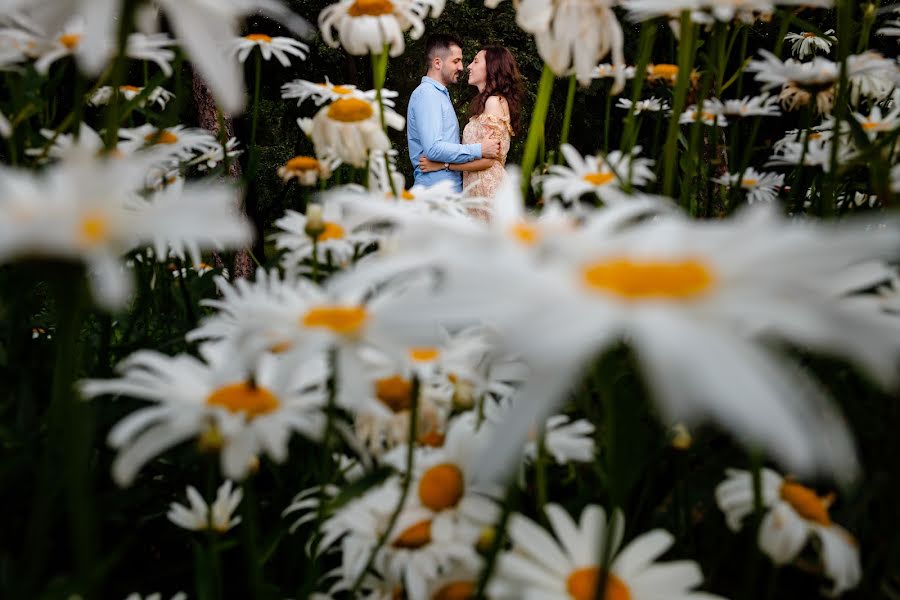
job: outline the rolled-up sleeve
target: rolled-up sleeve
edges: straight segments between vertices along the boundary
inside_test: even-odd
[[[448,141],[444,138],[444,130],[441,110],[428,109],[426,103],[438,103],[441,99],[430,94],[422,94],[411,106],[425,156],[435,162],[463,163],[481,158],[481,144],[461,144]]]

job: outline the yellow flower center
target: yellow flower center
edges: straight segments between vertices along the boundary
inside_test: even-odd
[[[460,501],[464,493],[464,481],[462,472],[455,464],[443,463],[428,469],[421,478],[418,487],[419,497],[423,505],[437,512],[454,506]]]
[[[468,581],[456,581],[445,585],[436,591],[432,596],[431,600],[469,600],[475,597],[476,586],[474,582]]]
[[[323,88],[328,89],[334,93],[339,95],[343,95],[350,94],[353,90],[349,87],[338,85],[331,85],[323,83],[320,83],[315,85],[317,85]]]
[[[433,429],[419,436],[417,441],[420,445],[437,448],[443,446],[445,439],[444,434],[434,429]]]
[[[677,261],[639,261],[625,258],[602,261],[587,265],[583,271],[584,282],[591,288],[597,291],[613,294],[628,300],[665,299],[687,299],[706,293],[715,282],[713,273],[703,262],[693,259]]]
[[[573,600],[593,600],[596,596],[597,588],[600,582],[600,569],[596,567],[585,567],[573,571],[568,577],[566,581],[567,592]],[[607,572],[605,589],[601,600],[631,600],[631,595],[628,586],[612,573]]]
[[[357,333],[364,324],[368,316],[365,308],[358,306],[346,306],[325,305],[312,308],[301,318],[302,325],[306,327],[319,327],[329,329],[338,334],[348,335]]]
[[[815,33],[810,32],[804,32],[801,34],[803,38],[808,38],[806,39],[818,37],[817,36]]]
[[[267,389],[244,382],[224,386],[216,390],[207,397],[206,401],[207,405],[223,407],[233,413],[244,413],[250,419],[275,411],[279,406],[279,402],[276,396]]]
[[[130,85],[124,85],[119,88],[121,92],[131,92],[138,93],[142,91],[142,88],[136,86]]]
[[[412,385],[410,381],[397,375],[380,379],[375,382],[375,390],[376,398],[395,413],[398,413],[410,409],[412,401]]]
[[[107,237],[109,230],[109,224],[105,215],[98,213],[94,213],[83,216],[80,225],[80,239],[85,246],[94,246],[104,241]]]
[[[521,221],[511,226],[509,230],[510,235],[517,241],[527,246],[533,245],[537,243],[540,236],[539,229],[535,226]]]
[[[343,239],[345,234],[343,227],[336,223],[326,221],[324,224],[324,231],[318,235],[317,240],[320,242],[335,239]]]
[[[410,201],[415,200],[415,196],[408,190],[403,190],[401,193],[401,197],[403,200]]]
[[[389,0],[357,0],[350,7],[347,12],[351,17],[370,16],[379,16],[393,13],[394,9],[393,3]]]
[[[64,34],[58,38],[59,43],[66,47],[66,48],[70,50],[74,50],[79,44],[81,39],[81,34],[71,33],[69,34]]]
[[[747,187],[752,187],[757,185],[758,183],[758,179],[752,178],[744,178],[742,181],[742,186]]]
[[[648,66],[649,77],[656,79],[669,79],[673,80],[677,78],[679,70],[678,66],[674,64],[656,64]]]
[[[178,136],[167,130],[162,130],[146,135],[144,139],[148,143],[154,143],[170,145],[178,143]]]
[[[786,481],[780,487],[780,497],[786,502],[800,515],[806,519],[828,527],[832,523],[827,510],[833,501],[833,496],[820,497],[812,490],[799,484]]]
[[[245,39],[253,42],[262,43],[271,43],[272,39],[269,35],[257,33],[245,35]]]
[[[414,347],[409,350],[410,359],[414,362],[430,362],[435,360],[439,357],[440,353],[439,349],[432,347]]]
[[[307,156],[298,156],[288,160],[285,166],[288,170],[295,171],[319,170],[319,161],[315,158]]]
[[[339,98],[330,104],[326,115],[332,120],[349,123],[363,121],[372,117],[374,113],[373,109],[370,103],[364,100],[357,98]]]
[[[431,540],[431,520],[426,520],[415,524],[406,529],[393,541],[392,546],[396,548],[416,549],[428,544]]]
[[[583,176],[584,181],[596,186],[602,186],[609,183],[615,179],[615,175],[611,172],[592,172],[594,173],[589,173]]]
[[[871,120],[867,120],[862,123],[862,128],[867,131],[870,131],[876,129],[879,125],[879,123]]]

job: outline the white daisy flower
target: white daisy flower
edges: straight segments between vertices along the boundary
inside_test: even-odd
[[[175,97],[173,93],[161,87],[155,87],[140,104],[142,108],[148,103],[158,105],[160,109],[164,110],[167,104]],[[113,88],[109,86],[102,86],[89,98],[89,103],[94,106],[100,106],[109,104],[113,96]],[[126,101],[131,101],[143,92],[143,87],[128,85],[119,86],[119,92]]]
[[[80,154],[86,156],[99,156],[106,153],[106,144],[100,132],[96,131],[82,121],[79,125],[79,134],[77,139],[73,133],[59,133],[54,130],[44,129],[40,131],[41,136],[48,140],[44,147],[27,148],[25,151],[26,155],[36,158],[38,163],[44,163],[51,159],[57,160],[65,158],[71,154]],[[130,156],[140,149],[142,144],[120,140],[113,149],[109,152],[109,156],[116,157]]]
[[[12,125],[8,118],[0,111],[0,137],[7,139],[12,135],[13,130]]]
[[[566,464],[570,462],[590,462],[594,460],[596,449],[594,440],[595,426],[585,419],[572,420],[568,415],[556,414],[545,419],[543,430],[544,437],[543,442],[545,451],[557,464]],[[505,421],[513,415],[516,409],[515,398],[485,404],[485,417],[493,426],[496,431],[502,431]],[[526,462],[532,462],[537,458],[539,450],[537,436],[537,428],[532,428],[529,434],[529,438],[523,449],[523,457]]]
[[[636,72],[635,66],[615,65],[608,63],[602,63],[596,67],[592,75],[593,80],[594,79],[616,78],[618,76],[624,76],[625,79],[633,79]]]
[[[888,37],[900,37],[900,19],[895,19],[893,20],[885,21],[884,26],[879,28],[875,34]],[[895,8],[895,12],[897,12]]]
[[[752,97],[746,96],[741,99],[729,99],[724,101],[716,100],[721,103],[722,107],[721,111],[725,116],[745,118],[755,116],[777,116],[781,115],[781,111],[778,105],[779,100],[777,96],[773,96],[767,93],[761,95]]]
[[[378,102],[357,96],[338,98],[320,109],[310,122],[308,134],[314,144],[317,156],[323,161],[335,156],[344,162],[360,168],[366,167],[371,150],[387,151],[391,148],[390,142],[381,125]],[[384,110],[385,125],[402,131],[406,119],[385,105]]]
[[[835,0],[729,0],[725,1],[719,0],[622,0],[623,5],[629,13],[630,18],[634,21],[644,21],[663,16],[676,20],[682,11],[690,9],[692,20],[697,23],[709,24],[715,21],[726,22],[738,19],[746,23],[754,22],[759,14],[770,15],[775,12],[776,5],[801,5],[823,7],[833,6]]]
[[[411,39],[419,39],[424,32],[424,19],[430,13],[435,18],[440,15],[445,4],[444,0],[341,0],[336,3],[328,6],[319,13],[318,23],[325,42],[333,47],[343,46],[348,53],[356,55],[381,54],[386,45],[390,47],[389,54],[394,57],[401,55],[405,49],[404,32],[410,31]],[[335,40],[335,32],[339,36]]]
[[[868,51],[861,54],[849,56],[847,62],[848,79],[850,84],[851,101],[854,105],[858,105],[861,98],[868,98],[876,102],[880,102],[886,98],[893,92],[900,82],[900,65],[895,61],[888,59],[875,51]]]
[[[295,156],[277,169],[277,174],[285,184],[295,178],[299,184],[305,186],[312,186],[317,185],[320,175],[326,179],[330,176],[330,169],[328,164],[320,161],[317,158],[308,156]]]
[[[785,37],[785,42],[790,42],[792,53],[801,60],[814,55],[818,52],[828,54],[836,40],[833,29],[828,29],[823,37],[811,32],[803,32],[799,33],[789,32]]]
[[[868,115],[864,115],[854,112],[853,116],[857,121],[866,133],[870,140],[875,140],[879,133],[888,133],[897,128],[900,123],[900,105],[895,105],[888,113],[883,113],[880,106],[874,105]]]
[[[192,159],[186,162],[186,166],[196,166],[199,172],[203,172],[214,168],[225,161],[226,157],[229,161],[233,161],[244,152],[238,148],[240,143],[236,137],[230,137],[223,147],[221,143],[215,146],[209,145],[198,150]]]
[[[175,53],[171,48],[176,45],[176,41],[164,33],[156,33],[148,34],[136,32],[129,35],[127,42],[126,53],[129,58],[155,63],[166,77],[171,77],[174,71],[171,63],[175,60]]]
[[[147,157],[134,156],[116,159],[100,159],[79,149],[69,154],[61,162],[38,175],[10,169],[0,171],[0,185],[6,192],[0,200],[0,260],[7,261],[29,256],[48,257],[84,262],[92,274],[91,283],[95,299],[105,308],[121,307],[131,293],[132,277],[121,267],[120,256],[143,244],[155,244],[165,257],[168,244],[199,256],[200,248],[216,241],[228,247],[241,247],[251,239],[251,228],[237,208],[237,195],[229,188],[213,184],[192,184],[145,198],[138,196],[148,165]]]
[[[813,490],[791,480],[782,478],[777,472],[763,468],[761,475],[761,497],[766,513],[760,525],[758,540],[760,548],[778,565],[792,562],[814,537],[819,543],[817,547],[825,574],[834,583],[827,595],[837,596],[857,586],[862,576],[858,542],[844,529],[830,520],[829,508],[834,500],[833,496],[821,497]],[[748,471],[728,469],[726,480],[717,486],[715,493],[718,505],[725,514],[728,526],[735,532],[742,528],[744,519],[754,512],[754,494],[753,475]]]
[[[755,79],[763,83],[763,89],[769,89],[781,85],[780,101],[786,110],[796,110],[814,100],[819,114],[830,114],[834,101],[834,86],[840,75],[840,66],[832,61],[821,57],[816,57],[810,62],[802,63],[794,59],[788,59],[783,62],[773,54],[765,50],[760,50],[763,60],[754,60],[748,64],[747,71],[756,73]]]
[[[612,60],[614,84],[610,92],[617,95],[623,88],[626,76],[623,48],[624,34],[613,10],[614,0],[522,0],[517,7],[517,24],[525,31],[534,34],[539,54],[557,75],[566,75],[573,67],[577,78],[582,85],[588,85],[595,74],[598,62],[609,54]]]
[[[900,193],[900,165],[895,165],[891,170],[891,190],[896,193]]]
[[[133,128],[123,128],[119,130],[119,134],[122,139],[140,148],[150,156],[154,157],[159,164],[176,168],[180,163],[191,161],[199,155],[205,155],[210,152],[221,151],[222,147],[220,142],[213,133],[205,129],[179,125],[163,129],[159,129],[149,123]]]
[[[233,40],[232,51],[240,63],[245,63],[251,52],[256,48],[260,50],[263,60],[268,61],[274,56],[283,67],[291,67],[291,60],[289,55],[305,60],[309,50],[309,45],[292,38],[279,36],[274,37],[260,33],[252,33]]]
[[[325,83],[320,83],[299,79],[283,84],[281,90],[283,99],[298,99],[298,107],[307,99],[312,99],[317,106],[345,97],[358,95],[371,101],[376,99],[376,90],[364,91],[353,85],[347,84],[332,84],[326,76]],[[397,92],[382,89],[382,101],[385,105],[393,107],[394,103],[393,98],[397,97]]]
[[[280,231],[270,236],[276,243],[276,249],[286,251],[281,258],[282,267],[287,270],[297,269],[312,257],[314,246],[311,233],[315,235],[319,263],[323,265],[328,264],[338,268],[343,268],[366,247],[379,239],[370,231],[359,227],[360,223],[348,217],[337,203],[326,202],[324,206],[309,204],[308,211],[317,210],[314,231],[307,233],[309,222],[306,215],[289,209],[284,216],[275,221],[275,225]],[[308,271],[309,267],[303,267],[303,271]]]
[[[306,35],[310,28],[306,21],[292,12],[279,0],[221,0],[213,3],[208,0],[156,0],[155,4],[166,17],[179,43],[198,72],[209,85],[215,97],[226,113],[235,114],[242,112],[246,101],[243,78],[238,64],[223,50],[237,36],[240,19],[245,16],[258,13],[278,21],[300,36]],[[85,45],[83,66],[88,74],[97,75],[106,63],[109,48],[113,48],[122,8],[119,2],[108,0],[70,0],[80,14],[84,16],[86,25],[84,41]],[[148,26],[145,19],[139,19],[143,26]]]
[[[652,168],[655,161],[639,157],[642,148],[638,146],[633,149],[631,156],[624,156],[620,150],[611,151],[606,157],[587,155],[583,157],[570,145],[566,144],[561,147],[561,151],[569,166],[550,165],[549,174],[541,178],[544,194],[548,197],[560,196],[567,202],[577,201],[580,196],[587,193],[594,193],[605,203],[616,203],[629,197],[622,191],[623,182],[629,179],[634,186],[642,186],[656,179]]]
[[[895,258],[900,233],[893,225],[874,230],[865,224],[835,226],[788,223],[773,204],[755,204],[731,222],[700,223],[672,215],[632,223],[638,215],[634,201],[610,205],[568,236],[557,236],[539,261],[523,247],[487,243],[457,228],[441,229],[436,222],[427,231],[409,232],[410,246],[398,240],[398,255],[378,257],[384,269],[417,263],[441,276],[442,292],[429,297],[430,306],[442,309],[445,302],[461,313],[470,305],[498,328],[507,347],[515,349],[534,370],[520,392],[520,410],[481,464],[487,473],[512,466],[533,423],[549,414],[578,375],[580,363],[622,339],[632,346],[666,423],[682,422],[688,427],[710,419],[734,434],[743,443],[767,449],[773,457],[801,473],[826,472],[846,481],[857,474],[857,462],[848,430],[816,385],[762,339],[778,339],[818,352],[844,357],[887,386],[896,382],[897,341],[879,315],[861,315],[827,299],[823,291],[836,271],[861,261]],[[690,376],[702,355],[703,375]]]
[[[170,357],[150,350],[139,351],[116,366],[121,378],[83,381],[79,387],[87,398],[110,394],[119,394],[150,401],[151,405],[129,414],[110,430],[107,442],[119,452],[112,466],[113,479],[121,486],[130,486],[141,468],[152,459],[172,447],[194,437],[204,449],[220,450],[222,471],[228,478],[239,480],[246,476],[258,454],[265,453],[278,463],[286,460],[291,433],[297,432],[315,441],[321,437],[325,418],[320,409],[325,403],[326,366],[321,358],[301,363],[289,362],[269,353],[259,356],[254,369],[234,364],[239,357],[229,345],[205,345],[200,347],[201,360],[185,354]]]
[[[577,524],[562,507],[556,504],[547,504],[544,511],[551,525],[554,537],[530,519],[520,514],[514,514],[510,519],[508,533],[514,548],[502,554],[497,562],[498,571],[487,587],[490,597],[500,600],[518,598],[540,598],[544,600],[593,600],[597,595],[597,588],[604,579],[606,588],[600,595],[605,599],[652,600],[659,598],[677,598],[681,600],[722,600],[715,595],[691,591],[703,582],[702,572],[696,562],[688,560],[660,563],[656,560],[674,544],[674,536],[659,528],[641,535],[622,548],[624,519],[618,511],[608,522],[603,507],[589,504],[582,512]],[[604,558],[604,541],[608,539],[608,558]]]
[[[699,121],[707,126],[728,127],[728,121],[722,113],[722,106],[720,102],[717,106],[713,101],[705,100],[703,110],[698,112],[697,105],[690,105],[681,115],[679,119],[679,123],[684,124],[691,124]]]
[[[240,488],[233,489],[234,481],[226,480],[217,490],[216,500],[209,506],[194,486],[187,486],[186,492],[190,507],[173,502],[167,515],[168,520],[180,527],[188,530],[197,531],[211,530],[220,533],[225,533],[241,522],[241,517],[233,517],[234,512],[241,501],[243,493]]]
[[[755,202],[772,202],[776,200],[780,191],[784,184],[785,175],[771,172],[759,172],[749,166],[743,174],[739,173],[728,174],[713,180],[717,183],[733,187],[738,185],[747,192],[747,200],[751,205]]]
[[[640,114],[643,112],[663,112],[671,110],[669,103],[661,98],[651,97],[651,98],[639,100],[635,103],[628,99],[623,98],[619,98],[616,107],[621,109],[630,110],[634,104],[634,114]]]
[[[124,600],[163,600],[163,596],[159,593],[154,593],[144,596],[136,592],[128,595]],[[171,597],[171,600],[188,600],[188,595],[182,592],[179,592]]]

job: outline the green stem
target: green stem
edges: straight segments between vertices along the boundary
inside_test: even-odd
[[[841,146],[840,138],[841,125],[845,117],[849,87],[847,63],[851,50],[851,35],[853,24],[853,4],[848,0],[840,0],[838,4],[837,36],[838,42],[838,59],[841,65],[840,70],[840,77],[836,94],[833,113],[834,121],[833,137],[830,155],[830,168],[825,178],[825,185],[820,197],[819,207],[821,216],[829,216],[834,213],[839,179],[838,150]]]
[[[258,533],[259,522],[257,509],[258,503],[251,475],[242,483],[243,497],[241,505],[242,511],[241,534],[247,570],[246,574],[250,598],[257,600],[263,597],[263,578],[262,569],[259,561],[258,540]]]
[[[566,102],[561,134],[560,145],[561,146],[567,143],[570,129],[575,94],[577,83],[576,77],[573,73],[569,78]]]
[[[632,86],[631,106],[625,119],[623,132],[620,144],[620,148],[623,154],[630,154],[638,136],[635,130],[635,107],[641,96],[645,78],[645,74],[651,57],[656,31],[656,25],[646,23],[641,26],[641,33],[639,44],[638,60],[636,66],[636,74]],[[607,123],[609,121],[607,112]],[[605,146],[605,151],[609,146]]]
[[[540,142],[544,134],[544,128],[555,78],[553,71],[545,63],[538,88],[537,97],[531,119],[522,164],[521,179],[521,189],[523,198],[528,198],[531,187],[531,178],[534,168]]]
[[[380,54],[370,54],[373,74],[373,84],[376,91],[376,100],[378,104],[380,121],[382,129],[386,131],[385,114],[382,95],[382,91],[386,78],[389,55],[389,48],[386,44]]]
[[[492,543],[485,558],[485,565],[479,577],[477,589],[475,596],[475,600],[486,600],[485,591],[493,573],[498,558],[505,544],[506,530],[509,520],[519,499],[519,488],[514,477],[507,488],[499,519],[494,527],[494,535]]]
[[[778,12],[781,17],[780,27],[776,38],[775,45],[773,49],[773,53],[777,58],[781,58],[784,45],[784,41],[793,19],[794,13],[780,10]]]
[[[868,47],[869,40],[872,26],[876,18],[878,5],[880,4],[880,0],[876,0],[867,4],[863,10],[862,28],[856,51],[859,54],[864,52]]]
[[[134,16],[138,5],[138,0],[125,0],[121,9],[117,43],[117,52],[112,69],[111,84],[113,92],[107,114],[106,146],[108,151],[114,149],[118,142],[118,132],[121,119],[120,111],[121,103],[121,95],[118,91],[124,82],[127,72],[127,47],[128,39],[133,27]]]
[[[678,167],[677,156],[678,135],[680,130],[679,119],[684,109],[688,89],[691,79],[691,71],[696,45],[695,35],[696,28],[690,17],[690,11],[682,11],[681,20],[681,41],[678,48],[678,77],[673,94],[672,113],[670,117],[664,151],[664,173],[662,194],[671,197],[674,189],[676,171]]]
[[[250,143],[250,157],[248,163],[247,181],[255,181],[256,172],[258,167],[258,153],[257,138],[261,84],[262,58],[261,52],[258,48],[254,52],[254,65],[255,69],[254,84],[253,106],[251,126]]]
[[[542,426],[537,438],[537,451],[535,461],[535,469],[537,500],[537,509],[543,521],[544,519],[544,508],[548,501],[547,466],[547,452],[545,443],[546,427]]]

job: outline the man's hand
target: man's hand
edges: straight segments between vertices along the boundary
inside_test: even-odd
[[[496,139],[491,139],[481,143],[482,158],[487,158],[494,159],[499,158],[500,152],[500,141]]]
[[[443,163],[433,162],[423,155],[419,160],[419,168],[421,172],[426,173],[436,171],[443,169]]]

